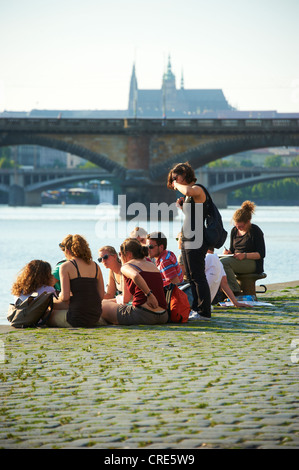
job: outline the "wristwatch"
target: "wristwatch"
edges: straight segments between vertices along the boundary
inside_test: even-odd
[[[145,293],[146,297],[149,297],[152,292],[151,289],[146,295]]]

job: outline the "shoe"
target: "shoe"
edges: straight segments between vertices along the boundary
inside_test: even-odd
[[[200,316],[198,312],[193,310],[191,310],[189,314],[189,320],[196,320],[198,316],[199,317]]]
[[[199,319],[198,317],[197,320],[204,321],[210,321],[211,319],[211,317],[207,317],[205,316],[199,315]]]
[[[200,313],[196,311],[192,310],[191,309],[189,316],[189,321],[210,321],[211,318],[209,317],[204,316],[200,315]]]

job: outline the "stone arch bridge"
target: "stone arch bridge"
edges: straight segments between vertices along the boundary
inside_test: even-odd
[[[60,119],[0,118],[0,146],[27,145],[38,145],[62,150],[82,157],[96,164],[108,173],[118,188],[119,193],[125,193],[127,197],[127,204],[138,201],[147,205],[151,202],[174,202],[173,192],[167,190],[165,182],[169,169],[176,163],[187,160],[195,168],[199,168],[212,161],[225,156],[251,149],[284,146],[299,146],[299,119],[134,119]],[[35,185],[27,188],[19,174],[16,171],[9,184],[11,193],[17,191],[33,195],[42,189]],[[233,183],[228,181],[222,186],[211,185],[208,181],[204,181],[214,195],[232,191]],[[262,177],[257,175],[249,181],[253,183]],[[241,183],[235,178],[234,187],[240,187]],[[273,172],[270,179],[281,177]],[[34,196],[30,202],[34,205]],[[218,203],[219,207],[226,205]],[[245,185],[245,179],[241,185]]]

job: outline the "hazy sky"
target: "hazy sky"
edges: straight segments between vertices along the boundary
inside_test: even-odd
[[[298,59],[299,33],[298,23],[299,13],[299,0],[76,0],[0,0],[0,110],[63,109],[127,109],[129,86],[134,60],[136,64],[138,87],[142,89],[160,89],[169,53],[178,89],[182,70],[186,89],[222,88],[229,103],[241,110],[276,110],[280,112],[299,112],[299,63]]]

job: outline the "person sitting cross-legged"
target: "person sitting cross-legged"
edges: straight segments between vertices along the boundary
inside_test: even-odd
[[[147,251],[147,247],[142,245],[137,239],[128,238],[122,244],[120,248],[120,255],[122,263],[121,272],[125,279],[124,290],[123,304],[118,304],[112,301],[107,301],[103,303],[102,319],[109,324],[131,325],[138,324],[149,325],[166,323],[168,320],[167,306],[164,291],[162,277],[156,266],[150,261],[146,260]],[[132,305],[129,304],[132,297]]]

